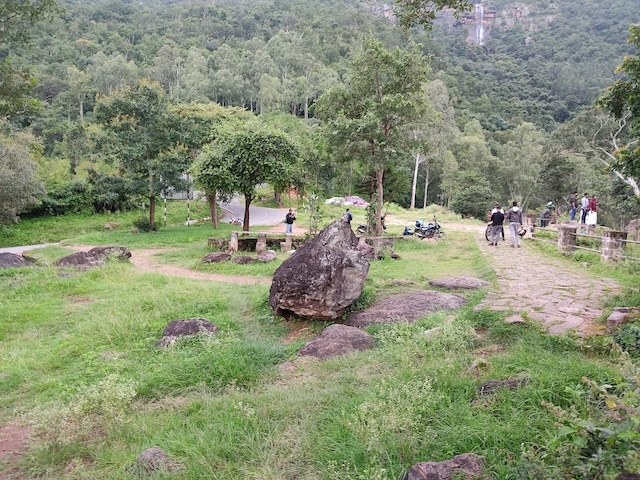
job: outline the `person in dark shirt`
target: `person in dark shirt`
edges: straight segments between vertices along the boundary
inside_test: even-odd
[[[293,209],[289,209],[289,210],[285,217],[285,222],[286,228],[285,233],[290,234],[292,233],[293,228],[293,224],[296,219],[295,215],[292,210]]]
[[[497,246],[500,234],[501,234],[505,217],[500,205],[496,205],[495,211],[491,215],[491,230],[490,241],[489,245]]]

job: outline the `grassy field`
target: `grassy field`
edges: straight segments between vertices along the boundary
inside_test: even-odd
[[[485,456],[490,474],[496,479],[545,478],[611,478],[623,468],[638,469],[637,398],[628,419],[614,419],[611,413],[633,401],[633,374],[638,375],[610,338],[550,337],[533,324],[506,325],[501,314],[472,311],[485,292],[467,293],[468,305],[454,313],[426,315],[414,324],[369,327],[378,344],[372,350],[321,362],[297,357],[296,351],[327,325],[323,322],[287,321],[273,317],[267,304],[269,285],[235,285],[140,273],[130,264],[114,261],[88,272],[62,272],[48,265],[66,251],[63,247],[50,247],[32,253],[42,263],[36,268],[0,270],[0,425],[16,420],[33,429],[34,440],[19,464],[27,478],[66,479],[140,479],[131,465],[145,448],[160,446],[182,466],[177,471],[154,474],[157,479],[270,479],[279,480],[396,479],[415,462],[444,460],[468,451]],[[454,275],[470,275],[493,281],[495,277],[470,234],[450,231],[445,241],[424,243],[413,238],[396,244],[400,259],[373,262],[360,306],[380,296],[414,288],[427,288],[429,279]],[[148,234],[134,234],[127,230],[105,231],[97,218],[90,229],[79,219],[67,218],[67,244],[122,244],[133,248],[172,247],[158,260],[214,273],[270,276],[285,257],[267,265],[201,265],[211,225],[175,226]],[[221,329],[215,336],[186,339],[166,350],[154,346],[170,320],[191,317],[205,317]],[[524,378],[523,387],[480,398],[476,388],[489,379]],[[392,216],[410,225],[417,213],[397,210]],[[217,234],[226,236],[232,227],[225,224]],[[293,369],[279,369],[279,365],[293,360]],[[602,266],[601,275],[618,275]],[[337,209],[326,216],[327,221],[342,211]],[[437,326],[439,330],[427,336],[424,331]],[[418,212],[426,221],[433,212]],[[9,466],[0,464],[0,478]]]

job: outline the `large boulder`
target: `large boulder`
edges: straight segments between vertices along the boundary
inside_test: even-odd
[[[28,266],[31,264],[21,255],[10,253],[0,253],[0,268],[16,268]]]
[[[350,352],[365,350],[373,347],[375,342],[371,336],[360,329],[339,324],[334,324],[324,329],[320,336],[308,342],[299,350],[299,354],[305,356],[313,356],[322,359],[341,356]]]
[[[231,253],[225,252],[213,252],[208,254],[201,260],[205,263],[220,263],[229,261],[232,257]]]
[[[95,247],[88,251],[88,254],[92,255],[100,260],[105,259],[112,258],[116,258],[122,260],[128,260],[131,256],[131,252],[128,248],[121,246],[99,246]]]
[[[402,480],[445,480],[464,479],[468,480],[477,479],[477,480],[491,478],[484,472],[485,464],[484,459],[472,453],[464,453],[456,456],[450,460],[439,462],[424,462],[413,465],[406,473]]]
[[[422,317],[434,312],[444,310],[454,310],[461,307],[467,300],[461,295],[428,290],[417,290],[408,294],[400,294],[388,296],[367,309],[349,315],[346,325],[362,328],[367,325],[405,322],[412,323]]]
[[[100,266],[104,263],[89,252],[77,252],[70,255],[60,258],[53,263],[54,266],[75,268],[79,270],[86,270],[96,266]]]
[[[276,315],[327,320],[333,320],[341,316],[358,297],[363,289],[368,272],[369,264],[365,257],[356,249],[358,241],[349,224],[340,220],[336,220],[324,229],[312,240],[298,249],[294,255],[283,262],[279,268],[275,271],[270,292],[269,303]]]

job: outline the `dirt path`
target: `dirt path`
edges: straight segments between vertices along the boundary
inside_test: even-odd
[[[15,422],[11,422],[0,426],[0,480],[20,480],[24,478],[22,472],[14,465],[17,461],[24,453],[31,431]]]
[[[603,303],[609,297],[622,291],[621,287],[615,280],[596,278],[585,268],[570,265],[560,260],[541,255],[531,248],[530,240],[522,241],[522,248],[510,248],[508,231],[505,242],[500,242],[498,246],[489,246],[484,237],[484,226],[478,226],[473,232],[481,251],[488,258],[497,275],[498,286],[490,291],[485,298],[476,308],[497,311],[512,312],[517,315],[523,314],[542,323],[550,334],[560,334],[574,328],[578,334],[601,333],[602,326],[593,321],[603,314]],[[447,228],[458,230],[455,225],[446,225]],[[469,225],[464,225],[462,229],[469,232]]]
[[[154,255],[170,251],[170,249],[136,249],[132,251],[131,262],[139,272],[154,273],[193,279],[232,283],[237,284],[248,284],[252,285],[259,284],[268,284],[272,281],[268,278],[234,275],[226,275],[194,271],[190,269],[174,265],[159,263],[153,259]]]

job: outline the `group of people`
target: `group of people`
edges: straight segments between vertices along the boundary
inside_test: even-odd
[[[288,213],[286,214],[284,222],[285,224],[285,233],[290,235],[293,231],[293,224],[296,219],[295,215],[292,209],[289,209]],[[347,208],[342,217],[342,220],[350,224],[353,217],[349,208]],[[385,217],[382,217],[383,222]]]
[[[521,209],[516,201],[514,201],[508,211],[504,212],[500,204],[496,204],[490,215],[491,227],[489,238],[489,245],[497,247],[500,236],[504,236],[503,230],[505,221],[509,224],[510,248],[520,248],[520,233],[523,222],[523,214]]]
[[[595,194],[590,198],[586,192],[579,203],[580,207],[580,221],[579,223],[591,226],[591,225],[595,226],[597,223],[597,200]],[[578,201],[577,192],[573,192],[569,198],[568,202],[569,204],[570,221],[575,221],[578,210]]]

